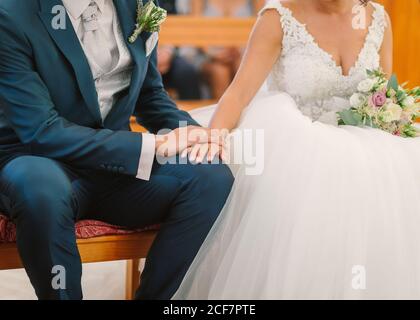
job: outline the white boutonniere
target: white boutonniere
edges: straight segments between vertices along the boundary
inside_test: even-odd
[[[154,4],[153,0],[149,0],[149,2],[144,5],[142,0],[138,0],[137,16],[136,21],[136,25],[132,35],[128,39],[130,43],[134,43],[142,32],[152,32],[150,33],[158,32],[162,23],[166,20],[167,15],[167,11],[159,7]]]

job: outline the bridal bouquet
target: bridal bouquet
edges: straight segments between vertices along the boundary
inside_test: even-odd
[[[388,80],[385,74],[380,70],[367,70],[368,78],[359,83],[357,92],[353,94],[350,100],[351,108],[338,113],[339,121],[339,125],[368,126],[380,129],[395,135],[405,137],[416,137],[420,136],[420,124],[415,122],[420,118],[420,87],[410,90],[403,87],[406,85],[399,85],[395,74]]]

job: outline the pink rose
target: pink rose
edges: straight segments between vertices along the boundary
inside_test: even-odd
[[[372,106],[380,108],[381,107],[385,104],[387,100],[386,93],[382,91],[381,92],[377,92],[372,95],[369,100],[369,102]]]

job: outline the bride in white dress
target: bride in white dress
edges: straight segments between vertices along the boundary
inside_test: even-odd
[[[223,211],[173,299],[385,299],[420,298],[420,139],[405,139],[374,129],[336,125],[336,112],[348,106],[348,99],[356,90],[358,83],[366,77],[366,69],[382,68],[389,74],[392,69],[392,33],[388,16],[381,5],[371,2],[366,6],[366,29],[356,30],[352,28],[352,8],[359,1],[347,0],[297,0],[283,1],[271,0],[264,8],[254,30],[246,56],[235,81],[220,102],[211,123],[213,128],[263,128],[265,132],[265,157],[263,175],[247,176],[243,167],[239,168],[233,190]],[[243,112],[269,73],[268,88],[273,94],[253,100]],[[203,120],[210,113],[207,109],[194,114]]]

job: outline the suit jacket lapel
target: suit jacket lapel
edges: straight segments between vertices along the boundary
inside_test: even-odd
[[[129,50],[134,63],[134,67],[129,93],[129,101],[134,98],[137,98],[140,88],[140,75],[142,70],[145,70],[146,57],[145,56],[145,45],[144,41],[142,37],[140,37],[132,44],[127,41],[129,37],[135,29],[137,10],[137,0],[116,0],[114,3],[118,14],[119,20],[122,30],[126,44]]]
[[[41,11],[39,15],[50,35],[60,50],[73,67],[78,83],[80,90],[88,108],[94,117],[98,124],[102,124],[102,122],[96,90],[91,70],[77,36],[73,28],[68,15],[66,15],[66,29],[54,29],[52,25],[52,20],[54,16],[51,9],[58,4],[64,7],[61,0],[39,0],[40,2]]]

